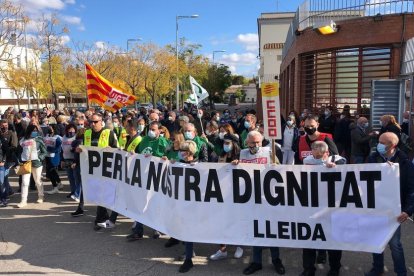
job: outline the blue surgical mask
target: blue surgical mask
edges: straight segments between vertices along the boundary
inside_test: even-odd
[[[377,145],[377,149],[378,153],[382,154],[383,155],[387,152],[386,145],[382,144],[383,143],[378,143]]]
[[[194,136],[192,132],[190,131],[185,131],[184,135],[186,140],[193,140],[194,138]]]
[[[249,150],[251,154],[255,154],[259,151],[260,147],[259,146],[255,146],[253,147],[249,147]]]
[[[31,137],[34,138],[38,136],[38,132],[37,131],[33,131],[31,134]]]
[[[250,122],[246,121],[244,123],[244,127],[247,129],[249,129],[251,125],[250,126]]]
[[[225,144],[224,146],[223,144],[223,148],[224,152],[228,153],[229,152],[232,150],[232,146],[230,143],[229,145]]]
[[[181,151],[179,151],[178,154],[178,159],[181,160],[185,160],[185,158]]]

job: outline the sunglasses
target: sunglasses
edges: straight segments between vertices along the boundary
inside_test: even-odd
[[[96,124],[102,121],[99,120],[97,121],[91,121],[92,124]]]

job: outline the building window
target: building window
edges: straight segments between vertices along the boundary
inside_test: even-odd
[[[301,93],[300,109],[307,108],[316,112],[323,107],[328,105],[335,106],[340,110],[345,105],[350,105],[351,109],[358,112],[369,104],[371,97],[371,84],[373,79],[388,79],[390,76],[391,64],[390,66],[391,54],[391,47],[361,47],[357,48],[340,49],[329,51],[303,54],[301,57],[300,95]]]

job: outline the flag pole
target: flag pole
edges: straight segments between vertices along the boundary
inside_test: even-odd
[[[84,65],[85,78],[86,82],[85,85],[86,101],[86,106],[87,110],[89,110],[89,106],[90,108],[89,103],[88,93],[87,84],[88,86],[87,81],[87,75],[86,62]]]
[[[272,152],[271,154],[272,164],[275,164],[276,162],[276,152],[275,145],[276,147],[275,139],[272,139]]]

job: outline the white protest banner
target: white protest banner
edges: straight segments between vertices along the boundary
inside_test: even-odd
[[[345,165],[329,168],[323,166],[275,165],[204,163],[192,165],[178,163],[172,164],[159,158],[127,153],[120,150],[108,148],[82,147],[81,159],[82,181],[85,201],[109,208],[180,240],[206,243],[307,248],[335,249],[381,253],[399,225],[396,218],[400,213],[399,170],[398,165],[379,164]]]
[[[282,139],[281,127],[280,110],[279,87],[279,83],[264,83],[261,85],[262,99],[263,116],[264,130],[264,134],[265,138],[270,139]]]

